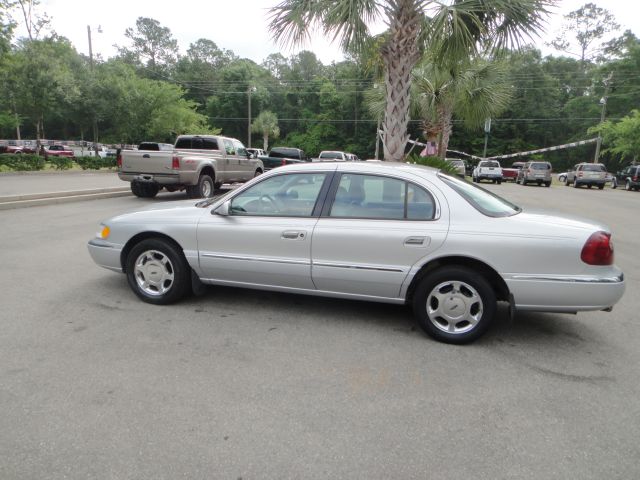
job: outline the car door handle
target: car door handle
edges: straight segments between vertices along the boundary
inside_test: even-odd
[[[306,234],[305,232],[301,231],[295,231],[289,230],[291,231],[283,231],[282,233],[282,237],[283,239],[294,240],[301,240],[305,238]]]
[[[404,245],[409,246],[428,246],[430,242],[430,237],[420,236],[410,236],[412,237],[407,237],[404,242]]]

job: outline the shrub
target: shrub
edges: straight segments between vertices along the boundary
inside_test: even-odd
[[[449,162],[438,157],[432,156],[423,157],[415,155],[410,155],[407,159],[407,163],[414,163],[431,167],[436,168],[446,173],[454,175],[456,174],[456,170],[454,166]]]
[[[44,169],[45,165],[45,158],[38,155],[32,154],[0,154],[0,165],[14,171],[35,171]]]
[[[49,156],[48,161],[58,170],[67,170],[73,167],[73,158],[58,156],[60,157],[53,156]]]
[[[75,162],[84,170],[90,169],[113,168],[116,166],[116,157],[108,157],[104,158],[92,156],[91,157],[85,156],[83,157],[76,157]]]

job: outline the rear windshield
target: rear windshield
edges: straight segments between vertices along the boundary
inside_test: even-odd
[[[476,209],[485,215],[492,217],[505,217],[514,215],[520,212],[521,208],[498,196],[474,184],[440,173],[438,175],[440,179],[454,190]]]
[[[292,149],[274,149],[270,152],[269,156],[275,158],[298,158],[299,156],[298,152],[296,150]]]
[[[538,170],[547,170],[551,169],[551,165],[547,163],[531,163],[530,166],[531,169]]]
[[[581,169],[584,171],[604,172],[606,168],[602,165],[598,164],[584,164]]]
[[[158,143],[147,142],[143,142],[138,146],[138,150],[151,151],[159,151],[160,147]]]
[[[500,167],[500,166],[499,162],[495,161],[488,161],[484,162],[481,162],[479,166],[482,167]]]
[[[343,157],[341,152],[322,152],[319,157],[320,158],[333,159],[342,159]]]
[[[185,137],[183,138],[179,138],[176,143],[175,148],[185,150],[193,149],[204,150],[219,150],[217,139],[213,138],[193,137]]]

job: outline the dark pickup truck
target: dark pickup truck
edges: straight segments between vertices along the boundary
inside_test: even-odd
[[[297,148],[283,147],[275,147],[266,155],[259,156],[258,158],[263,162],[265,171],[281,166],[294,163],[309,162],[310,158],[306,156],[305,152],[302,150]]]

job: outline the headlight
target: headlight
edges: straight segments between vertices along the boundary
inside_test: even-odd
[[[100,231],[97,232],[96,237],[102,239],[106,239],[108,238],[110,233],[110,229],[108,226],[104,225],[100,226],[102,227]]]

